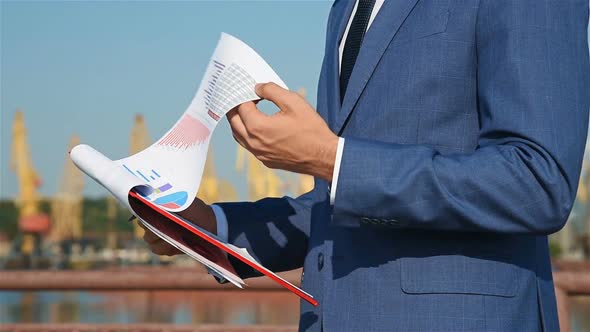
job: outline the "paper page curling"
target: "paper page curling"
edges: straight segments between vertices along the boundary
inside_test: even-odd
[[[158,236],[203,264],[209,269],[239,287],[246,285],[226,258],[229,254],[288,289],[315,306],[319,304],[313,297],[267,269],[259,263],[245,250],[220,241],[173,212],[185,210],[193,201],[199,188],[212,133],[223,116],[234,107],[245,102],[259,99],[255,92],[256,83],[273,82],[287,89],[285,84],[265,61],[251,48],[233,36],[222,34],[197,91],[186,111],[182,113],[172,128],[148,148],[132,156],[114,161],[87,145],[79,145],[72,149],[70,156],[79,168],[106,188],[136,216],[142,224]],[[167,112],[170,117],[177,118],[178,114]]]
[[[234,107],[245,102],[259,99],[255,92],[256,83],[273,82],[285,88],[285,84],[266,62],[250,47],[238,39],[228,34],[223,33],[211,58],[199,87],[191,103],[172,128],[148,148],[132,156],[118,160],[112,161],[90,147],[72,150],[72,158],[78,167],[104,186],[129,208],[127,197],[128,191],[139,185],[145,186],[140,194],[150,201],[166,210],[175,212],[183,210],[192,203],[199,188],[212,133],[223,116]],[[108,165],[109,171],[104,173],[105,165]]]
[[[85,144],[81,144],[73,148],[70,152],[70,157],[76,166],[100,184],[106,188],[122,203],[127,207],[130,208],[127,196],[130,189],[135,188],[140,193],[145,196],[149,196],[153,190],[150,186],[136,177],[132,176],[123,170],[122,171],[120,166],[91,147]]]

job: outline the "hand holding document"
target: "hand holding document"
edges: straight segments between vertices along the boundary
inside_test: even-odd
[[[251,48],[233,36],[222,34],[197,92],[188,108],[166,134],[148,148],[132,156],[114,161],[87,145],[78,145],[71,150],[70,156],[76,166],[108,190],[137,217],[139,221],[149,230],[235,285],[242,288],[245,284],[226,259],[225,254],[231,255],[272,279],[314,305],[318,305],[313,297],[262,266],[246,250],[222,241],[176,213],[185,210],[193,201],[199,188],[212,133],[222,117],[234,107],[245,102],[260,99],[254,91],[256,83],[273,82],[284,88],[285,84],[265,61]]]

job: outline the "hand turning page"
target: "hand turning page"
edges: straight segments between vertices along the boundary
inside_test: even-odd
[[[287,89],[285,84],[266,62],[251,48],[233,36],[223,33],[210,61],[200,85],[191,103],[172,128],[151,146],[135,155],[114,161],[87,145],[79,145],[70,150],[70,156],[76,166],[108,190],[137,217],[151,231],[237,286],[242,288],[243,282],[223,257],[227,253],[241,260],[317,306],[311,296],[285,281],[255,261],[246,251],[222,242],[175,213],[186,209],[193,201],[199,188],[212,132],[225,114],[239,104],[259,99],[254,90],[256,83],[273,82]]]
[[[148,200],[168,211],[182,211],[191,204],[199,188],[211,135],[221,118],[234,107],[242,103],[259,99],[254,91],[255,83],[273,82],[285,88],[285,84],[265,61],[251,48],[237,38],[223,33],[216,48],[197,92],[188,108],[172,128],[155,143],[146,149],[132,156],[120,160],[112,161],[87,145],[80,145],[73,148],[70,153],[71,158],[79,168],[107,189],[124,204],[129,207],[127,196],[132,187]]]

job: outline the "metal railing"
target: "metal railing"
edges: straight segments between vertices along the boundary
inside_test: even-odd
[[[186,325],[158,324],[10,324],[0,326],[0,332],[101,332],[119,332],[123,331],[128,332],[293,332],[297,331],[297,326],[259,326],[261,325],[245,326],[217,325],[202,325],[198,326]]]
[[[25,291],[58,290],[126,291],[193,290],[215,291],[222,289],[234,289],[233,285],[228,284],[220,285],[210,275],[191,268],[147,267],[135,267],[131,268],[92,271],[1,271],[0,290],[20,290]],[[96,325],[74,324],[14,324],[0,326],[0,332],[9,331],[57,331],[169,331],[173,332],[188,331],[205,332],[228,331],[244,332],[253,331],[296,331],[296,326],[265,326],[261,325],[245,326],[210,325],[188,326],[165,324]],[[558,305],[558,312],[560,319],[560,328],[562,332],[570,332],[569,314],[570,310],[569,296],[590,295],[590,262],[578,263],[557,261],[554,265],[556,269],[553,275]],[[284,292],[283,288],[267,278],[256,278],[248,280],[248,289],[254,291]],[[294,284],[299,284],[300,270],[280,274],[286,279]]]
[[[0,271],[0,290],[23,291],[121,291],[126,292],[140,291],[150,293],[161,291],[200,291],[199,300],[215,302],[224,291],[239,292],[232,284],[219,284],[209,275],[200,269],[194,268],[162,267],[137,267],[115,268],[103,270],[87,271],[64,270],[52,271],[36,271],[32,270]],[[254,324],[241,326],[222,324],[179,325],[175,324],[108,324],[44,323],[40,324],[17,323],[8,325],[0,325],[0,332],[31,332],[35,331],[52,332],[99,332],[139,331],[157,332],[161,331],[178,332],[285,332],[293,332],[297,330],[297,325]],[[256,307],[255,311],[263,315],[273,312],[274,308],[286,308],[278,302],[276,295],[287,294],[283,288],[268,278],[254,278],[247,280],[248,287],[236,301],[244,300]],[[282,277],[294,284],[299,284],[300,270],[280,274]],[[287,307],[295,311],[298,305],[291,303]],[[257,318],[256,322],[269,322],[266,320]],[[298,301],[293,294],[293,303]],[[228,303],[230,312],[232,304]],[[148,306],[154,304],[149,301]]]
[[[216,282],[213,277],[199,269],[192,268],[150,267],[127,267],[102,270],[79,271],[75,270],[31,270],[1,271],[0,284],[0,290],[19,290],[26,291],[49,290],[91,290],[95,291],[132,290],[208,290],[235,289],[235,286],[228,283],[223,285]],[[268,278],[247,279],[248,289],[253,290],[268,290],[283,291],[282,287]],[[300,270],[279,274],[293,284],[299,284],[300,276]]]
[[[569,298],[572,296],[586,296],[590,295],[590,262],[572,262],[558,261],[554,263],[556,270],[553,274],[554,283],[558,306],[558,313],[560,320],[560,328],[561,332],[568,332],[571,330],[569,321],[570,307]]]

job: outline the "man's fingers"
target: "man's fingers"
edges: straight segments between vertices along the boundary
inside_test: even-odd
[[[231,127],[233,135],[236,140],[240,145],[244,146],[244,141],[248,136],[248,134],[244,124],[236,108],[235,108],[227,113],[227,117]]]
[[[159,237],[149,230],[144,228],[145,230],[143,237],[144,241],[151,245],[161,240]]]
[[[259,110],[253,102],[246,102],[238,106],[237,111],[239,118],[243,124],[246,130],[249,134],[256,133],[256,130],[267,120],[268,116]]]
[[[166,255],[171,256],[180,253],[180,251],[165,241],[161,239],[151,231],[144,226],[141,222],[137,222],[139,226],[144,229],[143,240],[148,244],[150,249],[154,254],[161,255]]]
[[[146,227],[143,223],[138,220],[136,222],[138,226],[144,230],[144,231],[148,231]]]
[[[289,99],[293,97],[291,91],[285,89],[274,83],[270,82],[271,83],[260,83],[255,86],[255,91],[258,96],[264,99],[268,100],[272,102],[280,108],[283,109]]]
[[[180,252],[177,249],[166,242],[165,241],[161,241],[154,244],[150,245],[150,248],[153,253],[159,255],[166,255],[171,256]]]
[[[227,119],[232,131],[232,135],[238,144],[242,146],[247,149],[248,145],[247,139],[249,138],[248,133],[241,118],[238,112],[236,107],[227,113]]]

